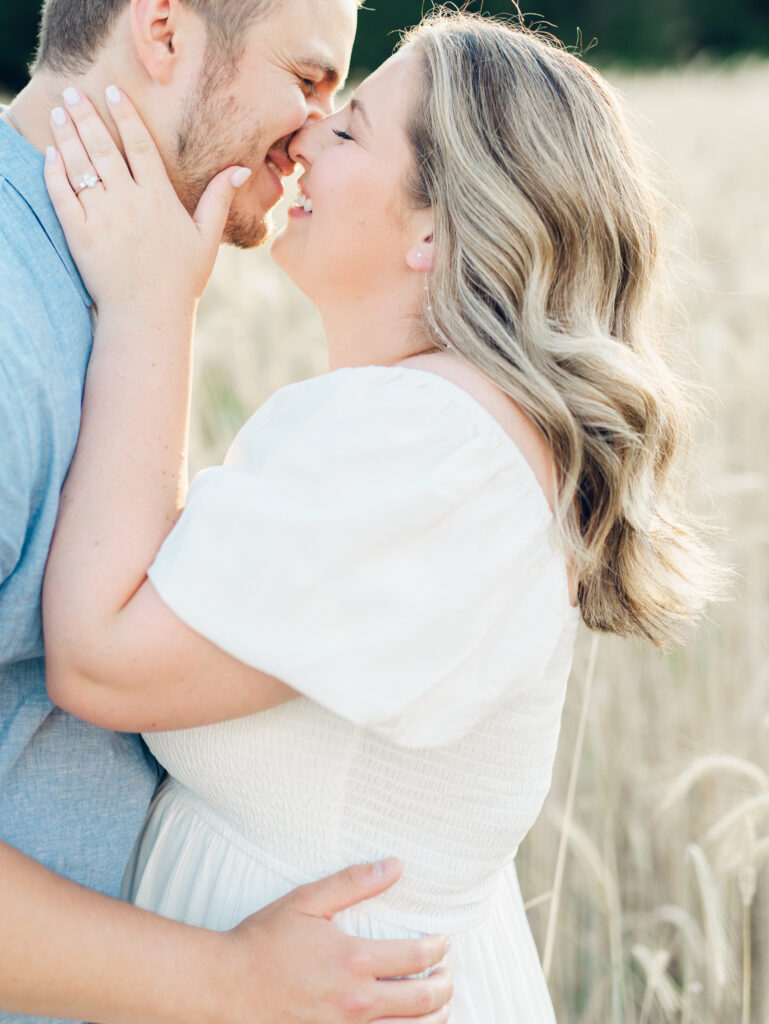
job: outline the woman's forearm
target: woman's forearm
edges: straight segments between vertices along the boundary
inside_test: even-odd
[[[117,665],[129,669],[139,638],[129,632],[120,645],[110,627],[131,604],[160,545],[178,517],[186,485],[186,446],[190,385],[190,354],[195,306],[210,275],[234,194],[250,173],[247,168],[227,168],[213,178],[191,216],[177,197],[154,142],[127,96],[112,86],[106,99],[123,145],[123,154],[86,96],[79,93],[64,117],[50,123],[58,148],[47,152],[45,180],[72,254],[100,313],[86,384],[80,440],[64,490],[44,590],[44,624],[48,665],[60,677],[88,678],[88,658],[100,680]],[[70,183],[97,161],[96,187],[74,193]]]
[[[77,647],[90,639],[81,634],[105,629],[140,586],[159,547],[176,520],[183,505],[187,479],[186,459],[191,375],[191,349],[195,310],[167,303],[163,309],[107,308],[100,313],[86,382],[79,442],[61,497],[60,510],[46,576],[44,596],[47,628]]]
[[[145,297],[141,311],[111,306],[100,315],[86,382],[79,442],[63,491],[44,585],[43,600],[47,687],[53,702],[74,714],[102,727],[125,731],[142,731],[192,726],[250,714],[294,698],[294,691],[267,673],[237,660],[185,625],[160,599],[145,576],[184,503],[194,304],[151,308]]]
[[[45,164],[46,183],[71,251],[100,312],[85,389],[80,439],[64,489],[44,586],[43,602],[47,687],[53,700],[68,711],[104,727],[133,731],[186,727],[251,713],[293,698],[294,692],[273,677],[230,656],[184,623],[159,597],[145,575],[177,517],[184,501],[194,308],[210,274],[234,193],[250,173],[246,167],[221,171],[204,192],[192,217],[179,201],[151,137],[126,95],[108,100],[126,152],[124,157],[86,97],[81,95],[63,124],[50,123],[60,151],[52,150]],[[99,152],[101,185],[76,194],[69,183],[90,161],[89,151]]]

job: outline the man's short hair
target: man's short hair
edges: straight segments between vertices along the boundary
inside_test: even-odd
[[[129,0],[43,0],[38,48],[33,70],[46,69],[59,73],[82,73],[89,67],[108,38],[120,13],[127,7]],[[245,30],[276,5],[277,0],[184,0],[185,5],[205,20],[207,27],[209,52],[217,58],[236,63],[242,53]]]

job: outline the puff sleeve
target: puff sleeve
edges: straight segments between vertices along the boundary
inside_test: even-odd
[[[276,677],[338,715],[406,746],[434,746],[457,739],[497,706],[539,681],[561,632],[567,602],[564,563],[553,542],[551,513],[528,464],[491,416],[459,387],[431,373],[403,367],[348,368],[279,390],[240,431],[223,466],[204,471],[193,481],[185,511],[160,551],[148,574],[161,599],[189,626],[238,659]]]

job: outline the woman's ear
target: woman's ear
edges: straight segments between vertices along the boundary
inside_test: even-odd
[[[430,231],[409,249],[406,255],[406,262],[410,269],[419,272],[426,272],[432,269],[434,260],[434,243],[432,231]]]
[[[171,83],[179,63],[181,42],[188,35],[196,36],[201,33],[193,31],[192,12],[184,10],[178,0],[131,0],[130,11],[132,35],[138,59],[152,79],[158,84],[167,85]],[[200,45],[197,39],[192,43]],[[199,29],[204,31],[201,23]]]

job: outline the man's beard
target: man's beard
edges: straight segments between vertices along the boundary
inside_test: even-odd
[[[267,140],[262,138],[258,123],[238,124],[235,100],[222,89],[221,78],[215,74],[202,75],[195,93],[188,99],[177,133],[174,174],[174,186],[180,199],[190,214],[194,213],[200,198],[213,177],[224,168],[231,165],[251,166],[258,170],[265,157]],[[243,249],[253,248],[268,240],[273,228],[269,216],[249,215],[231,209],[223,235],[223,241]],[[246,132],[249,141],[244,144]]]

